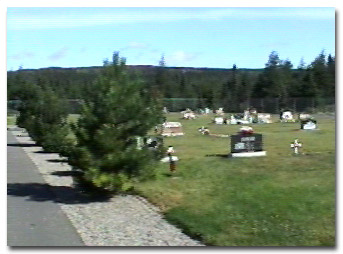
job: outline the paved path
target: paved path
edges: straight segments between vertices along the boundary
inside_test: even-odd
[[[8,229],[16,233],[9,233],[10,239],[15,239],[15,236],[19,236],[18,227],[21,231],[21,224],[30,220],[34,223],[26,223],[23,235],[18,238],[28,237],[26,232],[30,232],[32,225],[43,220],[51,224],[39,227],[41,231],[32,233],[46,238],[50,233],[41,230],[55,227],[66,230],[69,224],[58,227],[62,222],[57,222],[56,210],[60,212],[56,206],[49,208],[37,209],[40,213],[38,219],[30,214],[37,214],[36,205],[58,205],[70,221],[80,236],[85,246],[204,246],[199,242],[194,240],[182,233],[180,229],[168,223],[158,209],[143,198],[135,195],[116,195],[109,197],[103,197],[91,198],[83,193],[80,189],[74,186],[72,176],[72,168],[56,153],[44,153],[41,147],[35,146],[33,141],[25,133],[11,129],[22,149],[15,145],[9,145],[9,167],[18,168],[10,163],[23,163],[20,167],[25,170],[11,171],[9,175],[9,190],[8,195],[16,197],[18,203],[9,205],[11,216],[8,221],[14,229]],[[64,241],[62,245],[67,246],[78,245],[74,238],[70,237],[71,233],[56,231],[62,241],[65,234],[70,242]],[[23,159],[14,159],[17,153],[22,153],[19,158],[28,156],[32,161],[20,162]],[[21,206],[22,202],[27,206],[30,202],[24,199],[23,195],[36,204],[27,207]],[[46,239],[39,241],[41,245],[49,246],[50,242]],[[23,175],[29,172],[35,172],[35,179],[31,179],[33,174]],[[30,171],[26,169],[28,162],[33,167]],[[17,223],[16,218],[26,218],[22,216],[29,217]],[[12,135],[9,142],[16,143]],[[16,179],[25,179],[24,183]],[[14,176],[20,172],[21,176]],[[36,166],[37,172],[31,162]],[[44,180],[39,177],[38,172]],[[52,193],[45,189],[50,189]]]
[[[50,186],[46,184],[36,167],[23,150],[21,146],[13,135],[8,130],[7,135],[7,166],[8,174],[7,178],[8,184],[7,209],[8,207],[7,218],[7,246],[85,246],[77,232],[59,206],[55,201],[54,193],[51,191]]]

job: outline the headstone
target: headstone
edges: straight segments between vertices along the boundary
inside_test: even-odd
[[[236,118],[232,115],[230,117],[230,124],[234,124],[233,125],[237,124],[237,122]]]
[[[216,125],[217,124],[223,124],[224,122],[224,118],[222,117],[215,117],[214,121]]]
[[[162,124],[162,136],[179,136],[184,135],[182,128],[182,126],[180,122],[166,122]]]
[[[258,119],[258,123],[272,123],[271,116],[271,114],[265,113],[258,113],[257,116]]]
[[[262,134],[259,134],[247,131],[248,132],[241,131],[241,132],[235,135],[231,135],[231,156],[234,157],[246,157],[265,156],[267,151],[263,151],[263,141]]]
[[[231,115],[230,118],[230,124],[248,124],[250,123],[249,120],[245,120],[244,117],[241,117],[240,114],[235,114],[237,115]]]
[[[300,113],[298,119],[299,117],[300,122],[301,121],[307,120],[312,118],[310,114],[302,113]]]
[[[195,119],[195,114],[192,112],[188,112],[184,113],[183,118],[185,119],[189,119],[187,120],[191,119]]]
[[[307,119],[309,120],[301,121],[301,129],[306,130],[312,130],[317,129],[317,123],[316,121],[312,119]]]
[[[295,118],[294,120],[293,115],[291,111],[284,111],[283,113],[282,111],[281,117],[281,121],[284,122],[295,122]]]
[[[220,109],[216,110],[216,115],[221,116],[225,115],[224,114],[224,112],[223,108],[218,108]]]

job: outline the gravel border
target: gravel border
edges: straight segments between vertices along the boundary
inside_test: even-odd
[[[86,246],[206,246],[184,234],[180,229],[168,223],[163,217],[159,209],[155,206],[149,203],[145,198],[134,195],[116,195],[105,201],[94,201],[86,199],[77,192],[73,186],[73,181],[70,175],[71,168],[58,154],[52,153],[42,153],[42,148],[37,146],[24,146],[23,149],[38,168],[44,179],[52,188],[56,196],[56,200],[80,235]],[[35,144],[24,130],[16,127],[10,127],[8,128],[16,138],[20,144]]]

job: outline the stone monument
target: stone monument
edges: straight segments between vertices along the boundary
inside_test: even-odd
[[[258,134],[254,132],[252,128],[248,126],[242,126],[239,132],[235,135],[231,135],[231,156],[234,157],[249,157],[262,156],[266,156],[266,151],[263,150],[263,139],[262,134]]]

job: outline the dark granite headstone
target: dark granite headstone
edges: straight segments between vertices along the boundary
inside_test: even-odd
[[[264,151],[263,150],[263,145],[262,134],[245,134],[247,135],[241,134],[237,134],[235,135],[231,135],[231,153],[252,152]]]

